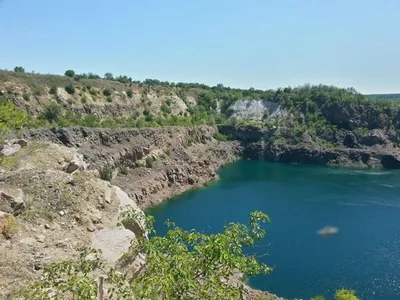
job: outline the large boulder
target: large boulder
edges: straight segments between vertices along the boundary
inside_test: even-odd
[[[87,164],[84,160],[83,155],[79,153],[74,153],[73,157],[67,166],[65,170],[68,173],[72,173],[78,170],[86,170],[87,168]]]
[[[11,156],[17,154],[21,149],[21,145],[17,144],[6,144],[2,146],[1,152],[0,152],[2,156]]]
[[[4,184],[0,184],[0,210],[9,213],[16,215],[20,214],[25,208],[24,194],[22,190],[22,189],[14,187]]]
[[[28,144],[28,142],[24,139],[14,139],[10,140],[6,140],[4,144],[0,146],[0,154],[3,156],[11,156],[18,153],[21,149],[22,148],[27,146]]]
[[[355,134],[351,132],[348,132],[345,136],[343,142],[344,146],[351,148],[354,148],[358,146],[358,142],[357,138]]]
[[[361,138],[361,142],[363,145],[372,146],[379,144],[380,145],[385,144],[388,142],[388,138],[384,132],[382,131],[384,130],[375,129],[370,131],[369,131],[367,135],[366,135]]]

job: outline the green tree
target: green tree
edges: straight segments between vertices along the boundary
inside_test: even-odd
[[[73,78],[75,75],[75,71],[71,70],[66,70],[68,71],[65,71],[64,75],[68,77]]]
[[[50,122],[58,122],[61,116],[61,107],[56,103],[51,103],[45,107],[45,109],[41,116],[43,118],[49,121]]]
[[[107,72],[106,74],[105,72],[104,79],[109,80],[114,80],[114,77],[112,73]]]
[[[245,292],[242,286],[227,285],[227,280],[239,271],[248,276],[271,273],[272,269],[266,265],[258,262],[256,256],[247,254],[243,251],[243,247],[252,247],[262,239],[266,233],[261,224],[270,220],[263,212],[252,212],[248,224],[230,223],[226,225],[223,232],[207,235],[194,230],[186,231],[178,227],[173,222],[166,222],[170,229],[166,236],[154,236],[149,239],[141,238],[137,244],[133,246],[124,257],[122,263],[128,263],[141,253],[146,257],[146,266],[132,278],[113,269],[106,269],[105,264],[101,261],[97,252],[92,251],[82,253],[79,259],[45,265],[42,280],[34,282],[21,290],[18,294],[24,299],[36,300],[41,299],[48,299],[50,292],[60,299],[65,299],[69,296],[75,299],[88,300],[97,299],[97,278],[93,275],[103,271],[107,277],[108,295],[109,299],[182,299],[211,300],[218,299],[225,300],[239,299]],[[138,215],[132,210],[127,209],[122,215],[121,223],[128,227],[133,220],[137,224]],[[151,217],[146,221],[149,229],[154,221]]]
[[[89,72],[88,75],[88,79],[100,79],[100,76],[96,74]]]
[[[25,69],[21,66],[17,66],[14,68],[14,72],[23,73],[25,72]]]

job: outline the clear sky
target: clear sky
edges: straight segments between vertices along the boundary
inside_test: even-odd
[[[247,88],[252,87],[264,89],[305,84],[331,84],[343,87],[354,87],[362,93],[400,92],[400,0],[195,0],[20,0],[0,0],[0,68],[12,69],[17,65],[25,66],[26,71],[63,74],[66,69],[73,69],[78,72],[125,74],[137,80],[152,78],[171,81],[198,82],[214,85],[220,83],[229,86]]]

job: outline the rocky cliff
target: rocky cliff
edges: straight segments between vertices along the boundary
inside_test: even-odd
[[[258,160],[277,161],[289,163],[298,163],[322,165],[354,167],[371,168],[391,168],[396,169],[400,168],[400,149],[397,143],[397,135],[391,132],[380,129],[367,130],[364,132],[355,132],[350,130],[338,129],[327,132],[323,140],[320,136],[315,137],[306,131],[297,133],[287,128],[275,128],[269,129],[257,126],[240,126],[224,125],[218,127],[220,132],[240,141],[243,148],[242,153],[242,157],[254,160]]]
[[[155,205],[167,198],[179,194],[187,189],[202,185],[217,178],[215,171],[224,164],[238,159],[241,151],[239,142],[224,142],[216,141],[213,137],[217,132],[217,128],[213,126],[199,126],[195,127],[173,127],[115,130],[78,127],[33,130],[22,134],[25,138],[56,143],[75,148],[82,154],[90,169],[99,170],[110,168],[113,174],[111,182],[119,186],[143,208]]]
[[[138,205],[143,208],[155,205],[165,199],[192,188],[216,179],[216,169],[222,165],[238,158],[239,147],[237,142],[218,142],[213,137],[217,128],[204,126],[192,128],[170,128],[127,130],[108,130],[81,128],[45,129],[23,133],[25,139],[16,139],[8,141],[2,145],[0,188],[0,255],[0,297],[4,297],[27,281],[40,275],[43,264],[69,258],[88,246],[102,250],[104,259],[114,264],[126,250],[138,234],[143,235],[145,231],[143,222],[138,218],[138,225],[130,230],[118,227],[117,222],[122,207],[129,205],[135,209]],[[100,179],[109,173],[112,183]],[[144,262],[138,261],[136,267]]]

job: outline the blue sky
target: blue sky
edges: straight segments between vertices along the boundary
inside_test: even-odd
[[[135,79],[155,78],[168,81],[198,82],[214,85],[220,83],[230,86],[246,88],[252,87],[266,89],[284,86],[297,86],[305,83],[318,84],[331,84],[344,87],[354,87],[362,93],[400,92],[400,0],[392,0],[203,0],[199,1],[185,0],[113,0],[0,0],[0,68],[11,69],[20,64],[28,71],[63,74],[66,69],[73,69],[78,72],[125,74]]]

